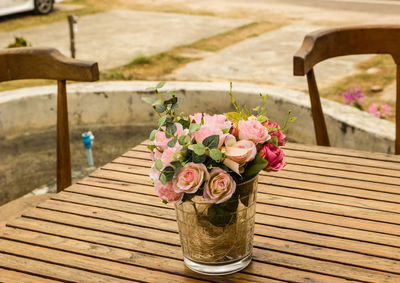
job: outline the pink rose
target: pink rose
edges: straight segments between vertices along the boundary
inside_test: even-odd
[[[172,180],[174,191],[177,193],[195,193],[208,178],[208,173],[207,169],[204,164],[198,163],[200,164],[192,163],[192,162],[186,164]]]
[[[159,179],[161,172],[156,169],[155,170],[154,164],[150,169],[149,174],[150,178],[154,181],[152,182],[156,182],[158,179],[159,181]]]
[[[281,126],[274,122],[268,121],[262,124],[267,128],[269,133],[271,137],[274,136],[276,136],[278,140],[278,146],[284,146],[285,144],[286,135],[279,131],[281,128]]]
[[[167,142],[168,143],[171,139],[172,141],[172,137],[169,137],[169,135],[167,139],[165,132],[161,131],[158,131],[155,136],[154,145],[156,145],[160,150],[164,150],[168,148]],[[180,136],[188,133],[188,129],[186,129],[184,130],[182,125],[179,123],[175,123],[175,125],[177,129],[174,135],[180,137]],[[164,126],[161,128],[164,130],[167,128]]]
[[[257,150],[255,145],[252,141],[246,140],[240,140],[233,145],[231,146],[226,146],[225,149],[225,153],[228,159],[229,159],[239,164],[240,167],[244,165],[254,159],[257,153]]]
[[[210,203],[217,203],[215,204],[221,203],[231,198],[236,189],[236,183],[228,173],[224,170],[220,168],[213,168],[210,173],[209,179],[205,186],[203,195],[204,199]]]
[[[268,164],[264,170],[268,171],[272,170],[277,171],[283,169],[286,164],[283,160],[284,156],[284,155],[283,151],[279,148],[272,144],[265,144],[261,150],[260,149],[259,155],[263,158],[268,161]]]
[[[162,152],[160,152],[156,147],[150,154],[152,160],[154,161],[161,158],[162,154]]]
[[[217,147],[221,147],[224,142],[225,136],[222,131],[222,130],[217,127],[213,126],[208,126],[204,125],[200,127],[200,129],[196,132],[194,133],[194,137],[196,141],[198,144],[202,144],[203,140],[210,136],[217,135],[219,136],[219,146]]]
[[[166,201],[170,203],[180,203],[182,200],[184,194],[182,193],[176,193],[173,189],[172,182],[167,182],[164,186],[159,180],[155,180],[155,189],[156,193],[161,199]]]
[[[189,115],[190,120],[192,123],[201,124],[202,119],[203,115],[203,113],[196,113],[193,115]]]
[[[271,137],[268,133],[268,132],[267,128],[262,125],[258,120],[254,119],[250,119],[248,120],[240,120],[238,124],[238,131],[239,139],[242,140],[250,140],[257,144],[263,143],[270,139]]]
[[[226,129],[229,131],[233,123],[228,120],[227,119],[225,115],[219,114],[212,115],[205,114],[203,118],[204,122],[204,125],[217,127],[222,130],[225,129]]]

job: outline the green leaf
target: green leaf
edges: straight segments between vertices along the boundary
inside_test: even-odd
[[[254,177],[262,170],[268,165],[268,161],[262,158],[261,156],[257,155],[256,155],[255,159],[248,164],[244,173],[243,176],[246,179],[250,179]]]
[[[148,145],[147,148],[151,151],[155,151],[153,150],[157,147],[154,145]]]
[[[179,137],[178,141],[180,145],[185,145],[189,143],[190,141],[190,137],[186,135],[183,135]]]
[[[183,167],[182,163],[179,161],[173,161],[172,163],[171,161],[171,166],[172,164],[175,168],[175,175],[179,173],[179,172]]]
[[[219,136],[217,135],[213,135],[204,139],[202,143],[204,146],[210,148],[208,149],[218,148],[219,142]]]
[[[165,177],[167,182],[172,180],[173,177],[175,173],[175,169],[173,167],[169,166],[167,166],[162,172],[162,173]]]
[[[151,98],[147,97],[142,97],[142,101],[146,102],[144,103],[152,104],[153,102]]]
[[[195,193],[191,194],[185,193],[183,197],[182,202],[189,201],[194,197],[197,195]]]
[[[160,172],[163,167],[163,164],[161,160],[159,159],[158,158],[155,162],[155,169],[159,170]]]
[[[156,86],[156,89],[160,89],[161,88],[165,85],[165,81],[163,81],[159,82]]]
[[[200,129],[200,125],[198,124],[192,123],[194,124],[190,124],[189,128],[189,132],[192,133],[193,133],[199,130]]]
[[[181,119],[177,122],[180,123],[182,125],[183,129],[185,129],[189,128],[190,124],[190,121],[182,119]]]
[[[166,174],[161,174],[159,179],[162,184],[165,185],[167,183],[167,179],[165,175]]]
[[[204,153],[204,155],[197,155],[193,150],[192,155],[192,161],[195,163],[204,163],[206,161],[207,157]]]
[[[155,91],[155,88],[153,87],[148,87],[144,90],[147,91]]]
[[[238,199],[237,195],[233,195],[232,198],[227,201],[220,204],[214,204],[208,208],[207,215],[208,219],[212,225],[219,227],[224,227],[231,223],[235,216],[235,213],[233,213],[237,210],[238,204]]]
[[[278,140],[277,136],[272,136],[270,140],[267,142],[274,145],[277,147],[278,147]]]
[[[153,107],[157,113],[161,113],[165,112],[166,108],[164,104],[158,104],[154,106]]]
[[[177,136],[176,136],[171,140],[167,143],[167,145],[168,147],[173,148],[176,144],[177,140]]]
[[[242,118],[246,118],[244,117],[242,117],[241,113],[235,112],[231,112],[227,113],[224,113],[225,116],[230,120],[235,123],[238,123]]]
[[[211,149],[210,152],[210,157],[214,160],[218,162],[222,157],[222,152],[219,150],[215,148],[213,149]]]
[[[200,156],[205,154],[206,149],[204,145],[200,144],[196,144],[194,145],[193,146],[193,150],[196,154]]]
[[[155,140],[155,136],[158,131],[157,130],[153,130],[150,134],[149,138],[152,142],[153,141]]]
[[[159,100],[157,100],[153,103],[152,104],[153,107],[157,105],[161,105],[163,103]]]
[[[171,123],[168,125],[167,124],[166,130],[169,134],[174,135],[176,133],[177,129],[176,125]]]
[[[167,118],[167,116],[162,116],[158,121],[158,123],[159,127],[163,126]]]
[[[170,111],[177,109],[179,106],[178,104],[174,104],[170,107]]]
[[[173,105],[177,103],[178,100],[177,97],[173,96],[173,97],[169,99],[164,101],[164,105],[169,105],[169,104]]]
[[[162,200],[163,205],[164,204],[168,204],[169,203],[165,200]]]
[[[228,129],[224,129],[222,130],[223,134],[226,134],[230,131]]]
[[[289,122],[293,122],[298,118],[296,117],[290,117],[289,120]]]

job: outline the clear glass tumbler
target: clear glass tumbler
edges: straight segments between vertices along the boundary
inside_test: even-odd
[[[202,196],[196,196],[190,200],[182,203],[175,206],[179,231],[185,264],[191,269],[199,273],[211,275],[221,275],[233,273],[242,270],[251,262],[252,254],[256,204],[257,183],[258,177],[252,179],[237,185],[236,191],[230,200],[218,205],[206,203]]]

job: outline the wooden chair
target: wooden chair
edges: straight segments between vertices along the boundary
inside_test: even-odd
[[[50,79],[57,80],[58,87],[57,98],[57,191],[60,191],[71,185],[71,168],[70,145],[68,117],[68,112],[66,90],[66,80],[90,82],[95,81],[99,79],[99,72],[97,62],[92,62],[72,59],[63,55],[55,49],[49,48],[17,48],[13,49],[8,49],[0,51],[0,82],[21,79]]]
[[[306,35],[301,48],[297,52],[294,56],[294,76],[307,76],[308,85],[311,103],[311,107],[317,143],[318,145],[329,146],[329,139],[321,105],[319,94],[313,68],[318,63],[324,60],[334,57],[347,55],[366,54],[390,54],[393,58],[397,66],[397,85],[396,108],[396,131],[395,154],[400,154],[400,25],[372,25],[368,26],[353,26],[338,28],[329,28],[316,31]]]

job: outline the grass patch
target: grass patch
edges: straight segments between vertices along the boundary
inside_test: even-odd
[[[101,75],[101,80],[137,80],[156,79],[159,77],[171,73],[174,69],[195,59],[191,58],[183,57],[176,53],[174,49],[165,53],[161,53],[151,57],[145,57],[141,56],[136,58],[132,62],[127,65],[104,72]]]
[[[202,39],[191,44],[182,46],[176,47],[166,52],[155,55],[150,57],[140,56],[136,58],[130,63],[122,67],[116,68],[102,73],[101,80],[132,80],[137,79],[144,80],[149,79],[156,80],[163,76],[171,73],[176,69],[192,61],[201,59],[201,56],[187,56],[188,51],[194,54],[201,54],[201,51],[215,52],[222,49],[251,37],[254,37],[282,26],[282,24],[275,24],[268,22],[255,22],[237,28],[208,38]]]
[[[282,26],[281,24],[273,24],[269,22],[255,22],[242,26],[230,31],[222,33],[212,37],[200,40],[186,47],[197,49],[201,50],[214,52],[222,49],[228,46],[239,42],[252,37],[256,37],[263,33],[273,30]]]
[[[360,88],[364,93],[366,98],[366,102],[363,109],[368,109],[369,105],[374,102],[382,102],[380,98],[383,92],[375,92],[371,91],[371,87],[377,85],[382,86],[384,89],[396,80],[396,66],[391,56],[389,55],[376,55],[369,59],[360,63],[356,66],[359,71],[358,73],[344,78],[325,88],[321,89],[321,96],[342,103],[344,102],[343,93],[350,88]],[[379,72],[372,74],[366,73],[369,68],[378,68]],[[393,107],[394,112],[394,102],[385,102]],[[394,121],[394,115],[392,118],[388,119]]]

